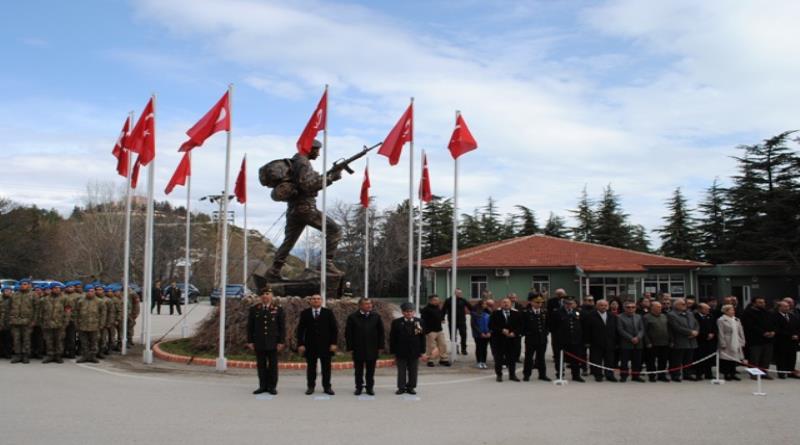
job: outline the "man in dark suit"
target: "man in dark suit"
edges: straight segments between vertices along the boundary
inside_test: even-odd
[[[534,367],[538,370],[539,380],[550,381],[546,374],[545,360],[544,355],[547,345],[548,332],[547,323],[547,312],[542,308],[544,301],[543,297],[536,295],[528,296],[529,305],[523,312],[524,326],[523,333],[525,337],[525,349],[523,375],[523,381],[529,381],[532,371]]]
[[[502,366],[507,365],[510,381],[520,381],[516,375],[516,360],[520,353],[521,343],[521,338],[524,328],[524,319],[521,313],[512,309],[512,302],[508,297],[501,300],[501,308],[491,314],[489,322],[491,333],[491,341],[495,365],[495,370],[498,382],[502,382]]]
[[[299,353],[305,356],[307,367],[307,395],[312,395],[315,389],[317,373],[316,369],[317,359],[321,362],[322,384],[325,394],[334,395],[331,385],[331,359],[337,348],[337,342],[338,328],[336,320],[332,311],[322,306],[322,298],[318,293],[309,298],[310,307],[300,313],[296,336]]]
[[[694,360],[698,360],[714,353],[717,349],[717,323],[711,311],[711,307],[705,303],[699,303],[695,315],[698,321],[699,331],[697,339],[698,347],[695,351]],[[695,377],[699,380],[706,379],[710,380],[713,379],[712,368],[714,364],[713,357],[695,365],[694,371]]]
[[[466,316],[472,309],[469,303],[463,298],[461,289],[456,288],[455,293],[456,318],[455,322],[457,333],[460,337],[460,343],[461,347],[460,352],[463,356],[467,354],[467,329]],[[452,319],[453,296],[446,299],[443,309],[448,325],[448,330],[451,336],[451,342],[455,343],[457,339],[451,335],[453,334],[452,327],[454,322]],[[456,354],[460,351],[456,346]]]
[[[168,300],[170,315],[173,315],[175,307],[177,309],[178,316],[182,314],[181,309],[181,297],[182,293],[180,288],[177,285],[176,281],[172,281],[171,285],[168,287],[166,295]]]
[[[355,395],[360,395],[365,388],[368,395],[374,395],[374,375],[376,362],[379,355],[379,351],[384,349],[385,343],[384,326],[380,316],[372,311],[372,301],[362,297],[359,301],[359,310],[349,316],[346,323],[345,335],[347,348],[352,354],[354,363],[355,383]],[[364,372],[366,367],[366,387]]]
[[[247,335],[248,349],[255,350],[259,382],[259,388],[252,393],[257,394],[267,392],[273,395],[277,394],[278,368],[277,353],[283,350],[285,343],[285,317],[283,309],[273,302],[273,294],[271,288],[265,288],[262,292],[260,302],[251,307],[248,314]]]
[[[583,321],[584,342],[589,345],[589,352],[590,362],[612,369],[616,367],[615,358],[615,350],[617,343],[617,316],[608,311],[609,306],[608,301],[600,299],[596,302],[595,310],[584,316]],[[604,375],[607,381],[617,382],[613,370],[603,370],[592,365],[591,372],[597,382],[602,382]]]
[[[414,316],[414,304],[406,302],[401,305],[402,317],[393,320],[390,331],[389,340],[391,354],[395,354],[398,375],[397,380],[397,389],[396,394],[416,394],[415,389],[417,385],[418,366],[420,358],[427,360],[425,354],[425,335],[421,319]]]
[[[555,313],[556,320],[553,322],[555,339],[559,351],[563,350],[565,353],[565,359],[569,364],[572,374],[572,380],[578,382],[585,382],[580,373],[580,363],[575,357],[582,357],[583,340],[581,314],[576,309],[576,303],[573,297],[564,297],[564,306]],[[564,378],[558,367],[557,372],[560,378]],[[570,357],[566,353],[570,354],[574,357]]]
[[[783,371],[777,375],[780,379],[790,378],[799,378],[795,373],[796,357],[800,335],[800,319],[792,312],[791,305],[788,301],[784,300],[778,303],[778,307],[775,315],[777,328],[775,338],[774,355],[777,371]]]
[[[560,288],[555,290],[553,297],[548,299],[547,300],[548,327],[551,334],[551,348],[557,376],[560,369],[560,351],[559,342],[557,338],[556,325],[558,318],[558,312],[563,308],[566,295],[565,290]]]

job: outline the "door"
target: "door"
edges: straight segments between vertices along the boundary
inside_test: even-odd
[[[752,290],[750,285],[743,285],[741,286],[732,286],[732,294],[737,298],[740,308],[744,309],[750,304],[751,298],[751,290]]]

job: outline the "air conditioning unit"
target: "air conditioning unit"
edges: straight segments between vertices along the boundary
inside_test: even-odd
[[[510,270],[508,269],[495,269],[495,276],[498,277],[509,277],[510,275]]]

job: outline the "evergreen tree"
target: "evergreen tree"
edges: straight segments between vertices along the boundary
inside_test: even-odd
[[[423,210],[423,221],[424,225],[423,234],[423,258],[429,258],[434,257],[451,251],[452,246],[453,216],[453,208],[451,199],[443,199],[438,196],[434,196],[432,200],[426,204]]]
[[[669,215],[663,218],[665,225],[656,230],[660,235],[662,242],[660,253],[666,256],[692,260],[698,258],[697,245],[698,247],[698,238],[694,220],[687,205],[687,201],[681,192],[680,186],[674,191],[672,199],[668,200]]]
[[[627,215],[623,213],[620,205],[619,198],[614,192],[610,184],[604,190],[603,199],[598,203],[598,207],[595,213],[595,221],[593,241],[600,244],[616,247],[624,248],[628,246],[630,239],[629,228],[627,224]]]
[[[482,208],[482,212],[479,219],[480,228],[483,234],[482,237],[483,242],[490,242],[502,239],[502,224],[500,221],[500,215],[497,209],[496,201],[490,196],[486,206]]]
[[[534,211],[527,207],[522,205],[516,205],[515,208],[521,212],[519,214],[515,215],[519,224],[518,228],[514,236],[526,236],[535,234],[540,232]]]
[[[593,234],[595,226],[595,216],[592,208],[593,204],[588,196],[586,185],[584,187],[576,210],[569,210],[573,214],[577,222],[576,226],[572,228],[573,239],[580,241],[589,242],[593,241]]]
[[[629,225],[628,230],[630,234],[630,239],[627,248],[633,250],[644,252],[651,252],[650,244],[646,229],[641,225]]]
[[[544,235],[560,238],[567,238],[569,232],[563,217],[558,216],[551,212],[545,226],[543,231]]]
[[[719,185],[717,177],[706,192],[705,200],[699,204],[699,208],[702,215],[698,227],[699,247],[700,255],[703,260],[715,264],[723,263],[733,259],[726,249],[727,243],[726,237],[725,192]]]
[[[476,209],[472,215],[466,214],[462,214],[462,220],[459,226],[459,248],[466,248],[476,246],[484,243],[485,241],[484,234],[479,216]]]

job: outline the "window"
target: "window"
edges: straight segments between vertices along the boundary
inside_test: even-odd
[[[534,275],[532,278],[532,282],[531,287],[533,291],[537,293],[542,294],[546,292],[549,293],[549,275]]]
[[[683,274],[650,274],[645,279],[645,292],[660,293],[669,293],[674,297],[685,297],[685,279]]]
[[[471,298],[475,299],[480,298],[482,293],[488,286],[488,281],[486,275],[471,275]]]
[[[622,299],[633,298],[636,294],[636,279],[632,277],[615,277],[589,277],[588,295],[594,296],[595,300],[601,299],[622,298]]]

